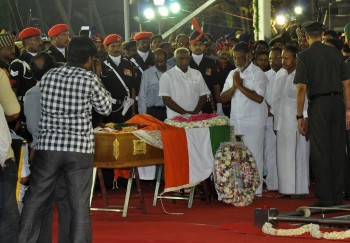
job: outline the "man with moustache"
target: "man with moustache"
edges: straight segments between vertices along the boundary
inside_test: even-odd
[[[123,105],[125,100],[128,99],[133,103],[136,97],[135,88],[136,84],[135,75],[133,71],[134,66],[131,62],[122,56],[122,37],[117,34],[111,34],[106,37],[103,43],[108,54],[106,60],[102,62],[102,67],[101,80],[105,87],[110,93],[112,98],[112,112],[107,116],[101,116],[102,122],[106,123],[111,122],[123,123],[124,122],[131,118],[134,113],[135,115],[135,105],[133,104],[122,114],[123,110],[126,109]]]
[[[260,178],[260,184],[256,191],[256,196],[261,197],[262,193],[263,169],[263,150],[264,144],[265,126],[268,112],[266,103],[264,102],[264,98],[268,81],[264,72],[258,67],[251,62],[251,54],[247,43],[243,42],[239,42],[233,46],[233,57],[236,68],[230,72],[226,80],[221,96],[222,102],[231,102],[231,109],[230,122],[235,128],[235,133],[238,135],[243,135],[243,140],[245,144],[252,153],[257,165]]]
[[[175,40],[176,48],[176,49],[182,47],[189,49],[190,42],[189,41],[189,37],[187,35],[183,34],[178,34],[180,35],[177,35]],[[175,58],[173,57],[167,59],[167,65],[171,67],[175,67]]]
[[[222,105],[220,97],[220,88],[216,75],[217,77],[216,69],[216,65],[214,60],[204,55],[205,49],[206,48],[205,44],[206,40],[204,34],[194,30],[190,36],[190,49],[192,53],[190,60],[190,67],[199,71],[200,71],[211,93],[208,97],[206,104],[203,108],[203,112],[208,113],[213,113],[217,111],[220,115],[223,115]]]
[[[22,41],[24,50],[18,59],[16,59],[11,63],[9,68],[11,77],[14,81],[14,85],[13,87],[18,98],[22,102],[25,94],[28,90],[36,84],[36,80],[32,76],[29,65],[31,58],[37,54],[38,52],[42,51],[44,47],[41,38],[41,31],[38,29],[33,27],[29,27],[24,29],[19,33],[19,37]]]
[[[265,101],[268,107],[268,115],[265,128],[264,154],[264,166],[265,182],[267,190],[274,191],[278,189],[278,178],[277,174],[276,153],[276,149],[277,145],[276,140],[276,135],[274,131],[273,122],[274,120],[273,115],[271,112],[271,106],[273,102],[274,97],[275,77],[277,73],[282,67],[282,50],[277,47],[273,47],[269,54],[269,60],[271,69],[265,72],[265,73],[268,78],[268,83],[265,97]]]
[[[50,28],[49,32],[48,30],[48,35],[50,38],[52,45],[48,48],[47,53],[54,57],[55,61],[57,62],[66,63],[67,59],[67,48],[69,44],[70,40],[70,36],[69,29],[68,25],[64,24],[57,24]]]
[[[166,120],[166,107],[163,102],[162,98],[158,96],[159,90],[159,81],[164,72],[166,72],[170,68],[166,65],[166,61],[167,53],[162,49],[159,48],[154,51],[154,58],[155,66],[153,66],[148,69],[143,73],[141,81],[138,104],[138,109],[140,114],[144,114],[146,113],[153,116],[158,119],[162,121]]]
[[[293,82],[295,74],[296,64],[297,47],[290,45],[286,45],[283,50],[282,55],[282,60],[283,68],[277,73],[275,78],[276,82],[276,86],[274,92],[274,96],[278,96],[280,97],[277,102],[272,103],[272,110],[274,117],[275,125],[275,129],[277,132],[277,160],[278,182],[278,190],[280,194],[285,195],[297,196],[298,197],[309,193],[309,144],[305,137],[298,132],[297,125],[294,119],[297,107],[296,106],[296,88]],[[307,111],[307,103],[303,109],[303,113],[306,117]]]

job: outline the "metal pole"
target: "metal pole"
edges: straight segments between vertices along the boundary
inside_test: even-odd
[[[194,17],[211,5],[211,4],[215,2],[217,0],[209,0],[203,4],[186,17],[171,28],[162,35],[163,40],[164,39],[171,35],[171,34],[185,24],[189,21]]]
[[[125,33],[124,35],[125,41],[129,39],[130,35],[130,20],[129,15],[130,17],[129,5],[128,0],[124,0],[124,29]]]

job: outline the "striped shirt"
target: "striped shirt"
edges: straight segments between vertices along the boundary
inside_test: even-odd
[[[94,141],[93,130],[91,121],[92,117],[92,108],[102,115],[108,115],[111,111],[112,106],[109,93],[105,89],[97,76],[91,72],[79,67],[71,66],[68,64],[62,67],[55,68],[47,72],[43,77],[40,83],[41,99],[41,116],[39,126],[40,131],[37,150],[64,151],[69,152],[94,153]]]

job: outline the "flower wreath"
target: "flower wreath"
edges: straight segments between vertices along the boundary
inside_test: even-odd
[[[273,228],[272,224],[267,222],[263,225],[262,230],[265,234],[281,236],[298,236],[303,234],[309,232],[311,236],[318,239],[322,238],[330,240],[343,240],[349,238],[350,238],[350,230],[342,231],[324,232],[320,231],[320,226],[316,224],[307,224],[295,229],[277,229]]]
[[[215,156],[214,167],[214,176],[216,188],[218,195],[218,199],[228,204],[231,204],[235,206],[247,206],[251,204],[254,198],[256,189],[259,185],[260,181],[255,160],[252,154],[244,144],[238,143],[227,142],[221,144]]]

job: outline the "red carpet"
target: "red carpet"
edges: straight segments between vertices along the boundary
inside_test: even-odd
[[[278,208],[280,212],[286,212],[293,211],[300,206],[309,205],[317,200],[311,195],[303,199],[277,198],[277,193],[268,192],[264,193],[262,198],[256,199],[251,206],[245,207],[236,207],[224,204],[213,199],[210,204],[195,197],[192,209],[187,209],[187,202],[178,200],[174,204],[169,200],[163,199],[165,210],[171,213],[182,213],[181,215],[167,214],[163,210],[159,200],[156,207],[152,207],[153,193],[154,188],[150,182],[142,183],[144,192],[148,214],[144,214],[141,210],[133,208],[129,209],[126,219],[121,217],[121,213],[109,212],[91,212],[93,241],[95,243],[134,242],[241,242],[249,243],[250,242],[267,242],[271,243],[280,242],[316,242],[321,243],[327,241],[311,238],[308,234],[298,237],[279,237],[266,235],[262,233],[261,228],[254,226],[254,209],[266,205],[273,207]],[[111,204],[117,204],[121,205],[123,202],[125,188],[118,191],[109,191],[109,200]],[[93,207],[101,207],[103,204],[101,195],[96,193],[93,202]],[[53,242],[57,242],[57,212],[55,212],[54,223],[54,230]],[[138,206],[138,199],[133,199],[129,202],[131,206]],[[281,223],[279,228],[283,228],[283,225],[288,223]]]

